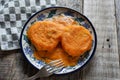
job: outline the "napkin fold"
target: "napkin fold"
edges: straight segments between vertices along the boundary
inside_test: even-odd
[[[0,12],[0,44],[1,50],[10,50],[17,49],[21,48],[19,46],[19,40],[21,31],[23,27],[23,26],[29,17],[36,12],[44,8],[54,6],[56,5],[56,0],[9,0],[8,2],[3,5],[3,7],[1,7]]]

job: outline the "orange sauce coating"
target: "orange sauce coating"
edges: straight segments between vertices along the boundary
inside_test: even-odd
[[[79,25],[78,22],[74,21],[71,17],[63,15],[58,15],[60,16],[54,16],[53,18],[45,19],[42,24],[38,22],[37,22],[33,25],[37,26],[36,29],[31,27],[27,30],[30,32],[27,32],[28,36],[28,37],[32,42],[32,43],[37,49],[38,50],[34,51],[34,57],[47,63],[49,63],[49,62],[57,59],[61,59],[64,63],[64,66],[75,66],[77,63],[81,55],[82,55],[87,51],[91,49],[92,45],[92,36],[89,31],[82,26]],[[50,34],[50,35],[52,38],[52,45],[50,45],[51,43],[48,38],[44,37],[46,36],[46,33],[44,33],[48,30],[48,32],[50,28],[48,27],[52,26],[51,30],[52,29],[55,30],[57,34]],[[31,36],[34,34],[28,30],[31,30],[29,29],[36,30],[37,36],[38,37]],[[47,42],[48,40],[48,43],[43,44],[44,42],[45,41],[41,42],[43,41],[39,40],[44,38],[46,41]],[[55,27],[60,27],[63,29],[59,29]],[[42,31],[41,32],[40,34],[39,31],[40,33],[39,29]],[[44,27],[47,29],[47,30],[45,30]],[[59,31],[59,30],[63,30],[64,31]],[[40,29],[44,29],[43,31]],[[43,27],[40,26],[42,25]],[[58,25],[55,25],[56,24]],[[79,32],[80,31],[82,32]]]
[[[39,60],[41,60],[47,63],[49,63],[51,61],[55,60],[60,59],[64,62],[64,66],[72,66],[76,65],[79,59],[79,57],[72,57],[67,54],[62,48],[63,47],[57,47],[54,51],[50,53],[48,52],[43,51],[39,52],[36,51],[34,54],[35,57]]]

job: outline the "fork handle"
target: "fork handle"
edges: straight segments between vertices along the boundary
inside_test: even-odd
[[[34,80],[38,78],[39,78],[39,74],[38,73],[28,78],[22,79],[25,80]]]
[[[34,80],[40,77],[45,77],[51,75],[52,73],[48,75],[47,74],[49,73],[46,73],[46,70],[43,66],[36,74],[28,78],[22,79],[25,80]]]

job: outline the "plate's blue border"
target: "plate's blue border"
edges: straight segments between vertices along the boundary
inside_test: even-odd
[[[79,68],[75,70],[75,71],[84,67],[91,59],[95,53],[97,45],[97,35],[95,30],[92,24],[88,18],[79,12],[75,10],[65,7],[62,7],[58,6],[56,7],[49,7],[41,10],[32,15],[28,20],[23,27],[23,28],[20,35],[20,40],[19,45],[20,43],[20,48],[23,54],[27,61],[33,65],[34,67],[38,69],[38,68],[29,61],[25,55],[23,51],[22,42],[22,35],[25,28],[28,22],[37,14],[45,10],[53,8],[53,9],[56,8],[62,8],[70,10],[75,12],[81,15],[82,16],[88,21],[92,28],[94,33],[95,39],[95,44],[92,55],[88,58],[88,61],[87,61]],[[69,73],[75,72],[73,71]],[[62,74],[66,74],[68,73],[64,73]]]

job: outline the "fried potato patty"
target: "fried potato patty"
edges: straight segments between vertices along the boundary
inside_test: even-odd
[[[91,49],[92,43],[92,36],[88,30],[82,26],[74,25],[70,25],[72,26],[66,26],[70,29],[69,30],[68,32],[64,32],[64,34],[62,36],[62,40],[61,41],[63,49],[70,55],[73,56],[80,56],[84,54],[84,52],[85,52]]]
[[[60,40],[60,37],[62,33],[62,27],[64,27],[58,24],[53,23],[55,22],[45,21],[39,21],[37,22],[36,22],[32,25],[30,27],[27,31],[27,33],[28,37],[32,43],[38,51],[42,50],[51,51],[55,48]]]

